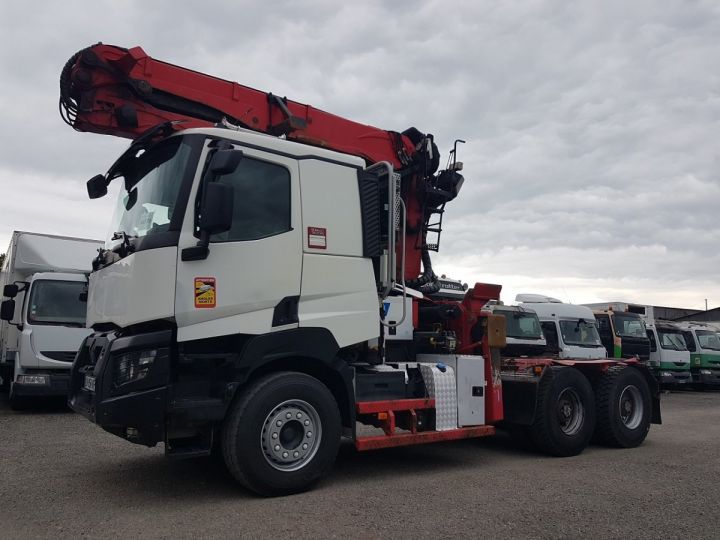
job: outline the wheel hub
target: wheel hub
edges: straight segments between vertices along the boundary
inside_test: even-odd
[[[303,400],[291,400],[282,403],[273,408],[265,420],[261,437],[261,444],[265,458],[272,467],[284,471],[292,471],[300,469],[310,461],[317,451],[321,438],[321,426],[318,413],[313,406]]]
[[[621,391],[619,402],[619,413],[621,421],[628,429],[636,429],[642,422],[644,407],[640,391],[635,385],[628,385]]]
[[[585,412],[584,407],[577,392],[572,388],[567,388],[560,393],[557,402],[557,412],[559,425],[562,432],[566,435],[574,435],[581,429],[584,422]]]

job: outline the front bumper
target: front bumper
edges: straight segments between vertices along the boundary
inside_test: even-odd
[[[692,382],[697,385],[719,387],[720,385],[720,370],[701,368],[692,370]]]
[[[168,399],[169,355],[159,355],[146,377],[137,381],[117,386],[114,380],[115,361],[120,355],[133,351],[152,349],[169,350],[173,339],[172,331],[164,330],[133,336],[124,337],[115,332],[93,334],[84,341],[71,370],[68,405],[74,410],[107,431],[134,443],[152,446],[165,439],[165,418]],[[85,387],[86,377],[94,377],[94,391]]]
[[[70,372],[34,372],[27,374],[31,376],[40,376],[45,377],[47,384],[28,384],[17,380],[12,383],[11,391],[14,396],[43,397],[48,397],[67,396],[69,388],[70,376]]]
[[[666,371],[662,371],[659,378],[661,385],[666,386],[684,386],[689,384],[693,382],[692,377],[689,371],[676,372]]]

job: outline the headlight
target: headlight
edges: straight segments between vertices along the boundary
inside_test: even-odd
[[[702,369],[701,371],[700,369],[700,374],[705,375],[710,375],[712,374],[711,370]]]
[[[672,373],[664,371],[665,372],[661,372],[661,376],[664,377],[671,377],[672,375]]]
[[[114,363],[114,376],[113,380],[116,387],[131,382],[137,381],[146,377],[158,354],[158,349],[135,351],[123,354],[115,358]]]

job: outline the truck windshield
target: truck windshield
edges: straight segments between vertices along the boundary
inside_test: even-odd
[[[686,344],[685,339],[679,331],[672,330],[658,329],[658,333],[661,347],[667,350],[686,351],[688,350]]]
[[[616,335],[623,337],[635,337],[647,339],[646,330],[644,323],[641,318],[637,315],[626,313],[614,313],[612,316],[613,324]]]
[[[508,310],[494,310],[493,314],[506,316],[506,335],[509,337],[524,339],[542,339],[542,333],[538,317],[534,312],[524,312]]]
[[[130,163],[123,163],[125,187],[120,194],[106,243],[108,250],[118,242],[112,236],[117,232],[125,232],[131,239],[168,231],[173,214],[176,206],[183,177],[188,166],[192,147],[181,137],[170,137],[137,156],[129,156]]]
[[[696,334],[701,348],[711,350],[720,351],[720,339],[716,333],[711,331],[703,330],[696,330]]]
[[[595,323],[583,320],[561,320],[560,324],[563,340],[567,345],[576,345],[586,347],[598,347],[602,346],[598,332]]]
[[[27,320],[31,324],[63,325],[85,327],[87,303],[80,301],[80,296],[85,287],[85,283],[77,281],[38,280],[33,283],[28,303]]]

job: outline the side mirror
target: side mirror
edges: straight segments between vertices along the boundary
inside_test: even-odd
[[[107,189],[108,183],[104,175],[97,175],[87,181],[87,189],[88,195],[90,199],[95,199],[103,197],[107,194]]]
[[[239,165],[243,157],[243,152],[240,150],[235,150],[225,149],[223,150],[219,150],[214,153],[209,166],[210,172],[217,176],[229,174],[233,173]]]
[[[15,300],[12,299],[3,301],[0,305],[0,320],[10,321],[13,319],[15,311]]]
[[[209,182],[206,186],[201,209],[199,224],[199,228],[203,231],[209,234],[219,233],[229,230],[232,225],[234,200],[234,191],[232,186],[218,182]]]
[[[184,248],[181,253],[182,261],[194,261],[207,259],[209,251],[209,242],[211,234],[223,232],[229,230],[232,225],[234,201],[234,190],[232,186],[214,181],[205,184],[205,191],[200,210],[200,216],[198,224],[200,231],[200,240],[196,246]]]
[[[19,291],[19,287],[15,284],[9,284],[4,286],[3,291],[3,296],[8,298],[12,298],[16,297]]]

